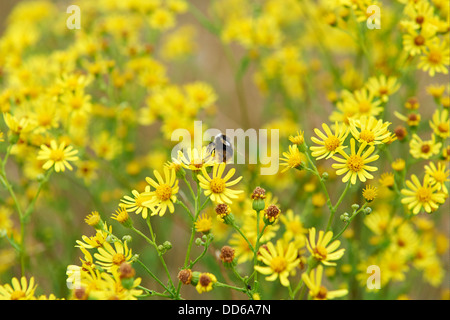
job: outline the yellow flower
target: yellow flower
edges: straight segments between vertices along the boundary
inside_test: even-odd
[[[430,179],[431,185],[436,185],[438,186],[438,190],[442,190],[444,193],[448,195],[448,190],[446,186],[446,182],[450,181],[449,177],[450,175],[450,170],[447,170],[446,166],[440,162],[436,165],[432,162],[431,162],[427,165],[425,165],[425,174],[429,175]]]
[[[436,110],[433,115],[432,118],[429,122],[430,127],[432,128],[435,134],[444,139],[450,137],[450,128],[449,111],[445,109],[441,111],[440,110]]]
[[[420,138],[417,134],[413,134],[412,138],[409,145],[410,147],[410,151],[411,155],[415,158],[419,158],[428,159],[434,155],[438,154],[442,145],[442,142],[436,142],[436,138],[432,133],[431,140],[427,140],[425,141]]]
[[[296,136],[289,136],[289,141],[294,144],[298,145],[302,145],[304,142],[304,131],[300,131],[299,133],[298,131]]]
[[[312,299],[317,300],[324,300],[337,298],[342,297],[348,294],[348,290],[344,289],[332,291],[328,291],[325,287],[320,284],[322,284],[323,266],[319,265],[316,269],[311,270],[309,276],[306,272],[302,274],[302,279],[306,285],[309,289],[309,295]]]
[[[412,56],[418,55],[425,52],[428,44],[437,39],[435,38],[436,32],[436,28],[428,24],[427,27],[420,29],[409,28],[407,33],[403,37],[403,49],[408,52]]]
[[[157,181],[156,181],[149,177],[146,178],[146,180],[151,186],[155,188],[155,191],[151,191],[151,196],[150,200],[142,203],[144,206],[148,206],[152,208],[152,215],[158,215],[163,216],[169,207],[170,214],[174,212],[174,207],[173,203],[176,202],[177,198],[176,194],[178,193],[179,189],[178,181],[176,178],[176,174],[174,169],[170,170],[166,167],[164,167],[164,171],[165,181],[162,177],[158,171],[154,169],[154,176],[156,177]]]
[[[362,194],[364,198],[367,202],[372,202],[377,196],[377,188],[370,185],[367,185],[365,189],[364,188]]]
[[[20,281],[14,277],[11,281],[12,286],[7,284],[0,286],[0,300],[30,300],[35,299],[34,294],[36,287],[34,277],[31,277],[29,282],[26,277],[21,277]]]
[[[130,227],[132,225],[132,221],[129,216],[127,210],[124,208],[120,207],[112,216],[112,220],[113,219],[117,221],[126,227]]]
[[[405,167],[406,164],[404,159],[399,158],[392,162],[391,166],[393,170],[397,171],[402,171]]]
[[[212,219],[209,215],[205,214],[201,214],[195,222],[194,225],[197,232],[199,232],[206,233],[210,231],[212,227]]]
[[[346,96],[343,101],[344,106],[343,108],[354,112],[353,116],[358,118],[364,115],[367,116],[377,116],[383,111],[383,107],[380,105],[382,100],[375,100],[375,96],[374,93],[365,88],[356,91],[352,94]]]
[[[46,161],[43,166],[43,169],[47,170],[54,166],[56,172],[65,171],[65,167],[71,170],[73,169],[69,162],[70,161],[76,161],[79,159],[76,155],[78,152],[78,150],[73,150],[72,146],[66,146],[64,141],[58,146],[55,140],[50,141],[50,148],[45,145],[41,145],[41,149],[38,154],[37,160],[44,160]]]
[[[340,245],[340,241],[338,240],[331,242],[333,236],[333,232],[331,231],[324,233],[324,231],[319,231],[317,242],[316,241],[316,229],[313,227],[309,229],[309,238],[307,242],[307,246],[308,250],[315,259],[328,266],[333,266],[337,264],[331,261],[339,260],[344,254],[345,250],[346,249],[342,248],[336,251],[336,250]]]
[[[363,152],[367,145],[367,142],[363,142],[356,153],[355,141],[352,137],[350,144],[351,144],[351,152],[348,156],[343,150],[338,152],[345,158],[343,159],[333,155],[333,159],[339,163],[332,164],[333,168],[337,169],[336,174],[339,175],[346,174],[342,180],[345,183],[350,180],[352,184],[355,184],[358,178],[361,182],[365,182],[368,179],[373,179],[373,177],[368,171],[372,172],[378,170],[377,167],[366,165],[369,163],[375,161],[379,158],[379,155],[371,155],[375,149],[375,146],[370,146],[363,154]]]
[[[404,196],[401,202],[407,205],[409,210],[411,210],[414,215],[418,214],[423,208],[427,213],[431,213],[439,208],[439,204],[445,203],[445,194],[439,191],[440,187],[436,184],[432,186],[430,176],[425,175],[422,185],[416,175],[411,175],[411,180],[406,181],[406,186],[409,188],[402,189],[401,192]]]
[[[417,113],[413,112],[412,112],[405,116],[405,115],[398,113],[400,112],[395,111],[394,114],[397,118],[405,122],[410,126],[414,127],[419,125],[421,119],[421,115]]]
[[[200,294],[204,292],[208,292],[212,290],[214,285],[217,281],[217,279],[214,274],[208,273],[201,273],[197,284],[196,287],[197,292]]]
[[[114,248],[109,242],[104,242],[102,247],[97,248],[98,253],[94,253],[94,257],[97,261],[98,264],[104,268],[109,271],[115,270],[120,267],[123,262],[130,262],[132,258],[132,250],[128,248],[126,241],[122,244],[119,240],[114,242]]]
[[[391,188],[394,186],[395,182],[395,177],[393,173],[391,172],[386,172],[380,175],[379,183],[383,186],[390,188]]]
[[[305,166],[306,161],[306,157],[303,153],[298,150],[298,148],[297,144],[294,144],[289,146],[289,152],[283,152],[283,157],[279,159],[285,163],[280,164],[286,167],[280,172],[282,173],[294,168],[301,169]]]
[[[319,160],[325,158],[327,159],[331,157],[337,152],[347,147],[343,145],[348,134],[349,130],[344,124],[340,125],[336,121],[335,126],[335,130],[334,135],[327,124],[323,123],[322,127],[325,132],[325,134],[320,131],[319,129],[315,128],[314,131],[318,137],[323,140],[320,140],[315,137],[310,138],[312,141],[321,146],[311,146],[312,156]]]
[[[164,31],[171,28],[175,25],[175,20],[174,15],[171,11],[161,8],[157,8],[151,15],[149,21],[151,27],[158,30]]]
[[[217,101],[217,96],[213,88],[209,84],[202,82],[193,82],[195,83],[188,84],[184,86],[184,90],[185,90],[189,101],[195,105],[202,108],[207,108]]]
[[[186,152],[178,151],[178,159],[174,159],[174,163],[179,163],[183,168],[188,169],[192,171],[201,171],[202,168],[212,166],[214,165],[214,159],[211,155],[207,148],[208,147],[203,146],[200,151],[198,148],[194,148],[186,150]]]
[[[126,195],[120,200],[121,202],[118,206],[125,208],[129,212],[134,212],[137,214],[142,214],[142,218],[146,219],[148,215],[149,210],[153,210],[153,206],[149,205],[148,202],[152,199],[152,195],[150,191],[150,186],[146,186],[144,192],[140,193],[136,190],[132,191],[133,198],[127,195]]]
[[[382,76],[370,78],[366,84],[366,88],[376,96],[380,98],[384,102],[388,102],[389,96],[396,92],[399,89],[400,85],[397,81],[397,77],[387,77],[384,75],[380,75]]]
[[[77,245],[76,247],[84,248],[88,249],[97,248],[101,247],[106,240],[106,239],[108,235],[109,234],[101,230],[97,230],[95,236],[90,237],[83,235],[82,238],[83,241],[79,240],[76,240]]]
[[[297,257],[297,250],[291,241],[287,246],[283,245],[283,241],[277,240],[276,246],[271,242],[267,242],[267,248],[263,247],[259,250],[258,260],[262,261],[267,266],[255,266],[255,270],[263,274],[268,275],[265,279],[268,281],[275,281],[278,277],[282,285],[286,287],[289,286],[289,282],[288,278],[291,271],[298,265],[300,261]]]
[[[387,129],[391,123],[389,122],[383,122],[383,120],[378,120],[374,117],[369,117],[363,116],[359,119],[350,119],[350,131],[356,140],[361,143],[365,142],[370,145],[375,145],[385,143],[390,139],[391,132]]]
[[[226,163],[222,162],[223,163],[215,163],[212,170],[212,178],[207,174],[206,168],[202,167],[202,175],[197,175],[199,182],[200,186],[204,191],[205,196],[210,197],[211,200],[216,203],[226,203],[231,204],[233,199],[238,198],[238,194],[240,194],[244,191],[240,190],[233,190],[228,188],[235,185],[243,178],[239,176],[236,180],[229,181],[235,173],[236,170],[234,168],[230,169],[228,173],[223,177],[222,176],[226,167]]]
[[[435,41],[435,42],[429,45],[425,54],[420,57],[420,61],[418,65],[418,68],[426,72],[432,77],[437,73],[448,74],[448,67],[450,64],[450,49],[448,46],[448,42],[443,41],[439,42]]]
[[[95,228],[98,228],[102,221],[100,216],[98,212],[97,211],[93,211],[92,213],[87,216],[86,217],[84,221],[89,225]]]

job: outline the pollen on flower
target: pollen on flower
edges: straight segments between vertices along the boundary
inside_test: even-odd
[[[358,155],[351,155],[348,159],[347,161],[347,165],[350,170],[354,172],[358,172],[361,171],[364,165],[363,159]]]
[[[222,193],[225,189],[225,181],[221,178],[213,178],[210,183],[211,191],[214,193]]]
[[[340,140],[336,137],[332,135],[333,136],[328,137],[325,141],[325,148],[330,151],[334,151],[338,148],[340,144]]]
[[[166,201],[170,199],[172,195],[172,188],[167,184],[162,184],[157,187],[155,192],[158,199],[162,201]]]

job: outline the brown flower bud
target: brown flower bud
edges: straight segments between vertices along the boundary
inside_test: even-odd
[[[234,259],[235,250],[229,246],[223,246],[221,250],[220,259],[225,263],[232,263]]]
[[[188,285],[191,283],[192,275],[192,271],[189,269],[182,269],[178,274],[178,278],[184,285]]]

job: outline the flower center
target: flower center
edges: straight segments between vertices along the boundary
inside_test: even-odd
[[[389,92],[388,88],[384,87],[381,87],[379,90],[379,94],[381,95],[385,95],[389,93]]]
[[[415,23],[422,24],[424,22],[425,18],[422,16],[417,16],[415,20],[417,22]]]
[[[319,258],[319,260],[325,260],[327,256],[327,251],[324,247],[320,246],[318,246],[313,250],[315,255],[315,256]]]
[[[201,275],[199,281],[202,287],[206,287],[212,282],[211,278],[207,275]]]
[[[59,149],[54,149],[56,150],[52,150],[49,158],[54,161],[57,162],[63,160],[64,156],[64,152],[63,151]]]
[[[300,154],[294,154],[289,157],[288,162],[289,167],[294,168],[299,167],[302,163],[302,158]]]
[[[444,133],[448,133],[449,131],[449,124],[447,123],[442,123],[438,125],[438,128],[439,132]]]
[[[431,148],[428,144],[424,144],[423,146],[422,144],[421,151],[422,153],[426,154],[430,152]]]
[[[415,45],[420,46],[424,45],[425,43],[425,38],[421,35],[417,35],[419,36],[415,37],[414,41]]]
[[[433,63],[434,64],[439,64],[441,62],[442,58],[441,53],[438,51],[431,51],[429,54],[428,58],[429,62]]]
[[[444,183],[446,181],[447,175],[445,174],[446,173],[441,171],[437,171],[432,174],[434,175],[432,175],[435,180],[439,183]]]
[[[10,299],[13,300],[18,300],[25,297],[25,293],[23,291],[19,290],[17,291],[15,291],[11,293]]]
[[[118,253],[113,256],[112,261],[114,265],[120,265],[124,262],[126,261],[125,256],[122,254]]]
[[[354,172],[358,172],[361,171],[364,165],[363,159],[358,155],[352,155],[348,158],[347,162],[347,166],[350,170]]]
[[[327,295],[327,289],[323,286],[321,286],[318,293],[317,294],[316,298],[322,300],[326,299]]]
[[[359,109],[360,113],[366,113],[370,111],[371,107],[371,105],[369,101],[361,101],[359,105]]]
[[[165,201],[169,200],[172,195],[172,189],[169,185],[165,184],[162,184],[157,187],[155,192],[157,197],[160,201]]]
[[[339,139],[335,136],[329,136],[325,141],[325,148],[329,151],[334,151],[339,147],[340,143]]]
[[[430,201],[431,199],[432,194],[430,189],[425,187],[422,187],[417,190],[417,198],[420,202],[425,203]]]
[[[274,272],[279,273],[283,272],[286,268],[287,266],[287,262],[285,258],[283,257],[277,256],[279,257],[274,257],[271,262],[271,267]]]
[[[360,138],[368,143],[370,143],[374,141],[375,140],[375,136],[373,132],[365,129],[366,130],[362,130],[360,134]]]
[[[210,183],[210,187],[213,193],[222,193],[225,189],[225,182],[223,179],[219,178],[214,178]]]

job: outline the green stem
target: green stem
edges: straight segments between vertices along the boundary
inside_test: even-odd
[[[326,231],[329,231],[331,228],[331,224],[334,218],[335,212],[336,214],[337,209],[343,200],[346,194],[350,187],[351,183],[350,181],[349,181],[346,186],[345,190],[344,190],[335,206],[333,206],[328,222],[327,226]]]
[[[140,264],[149,275],[165,289],[167,292],[171,292],[167,286],[163,284],[161,280],[154,274],[153,274],[151,270],[147,268],[147,267],[143,262],[138,259],[136,261]]]

